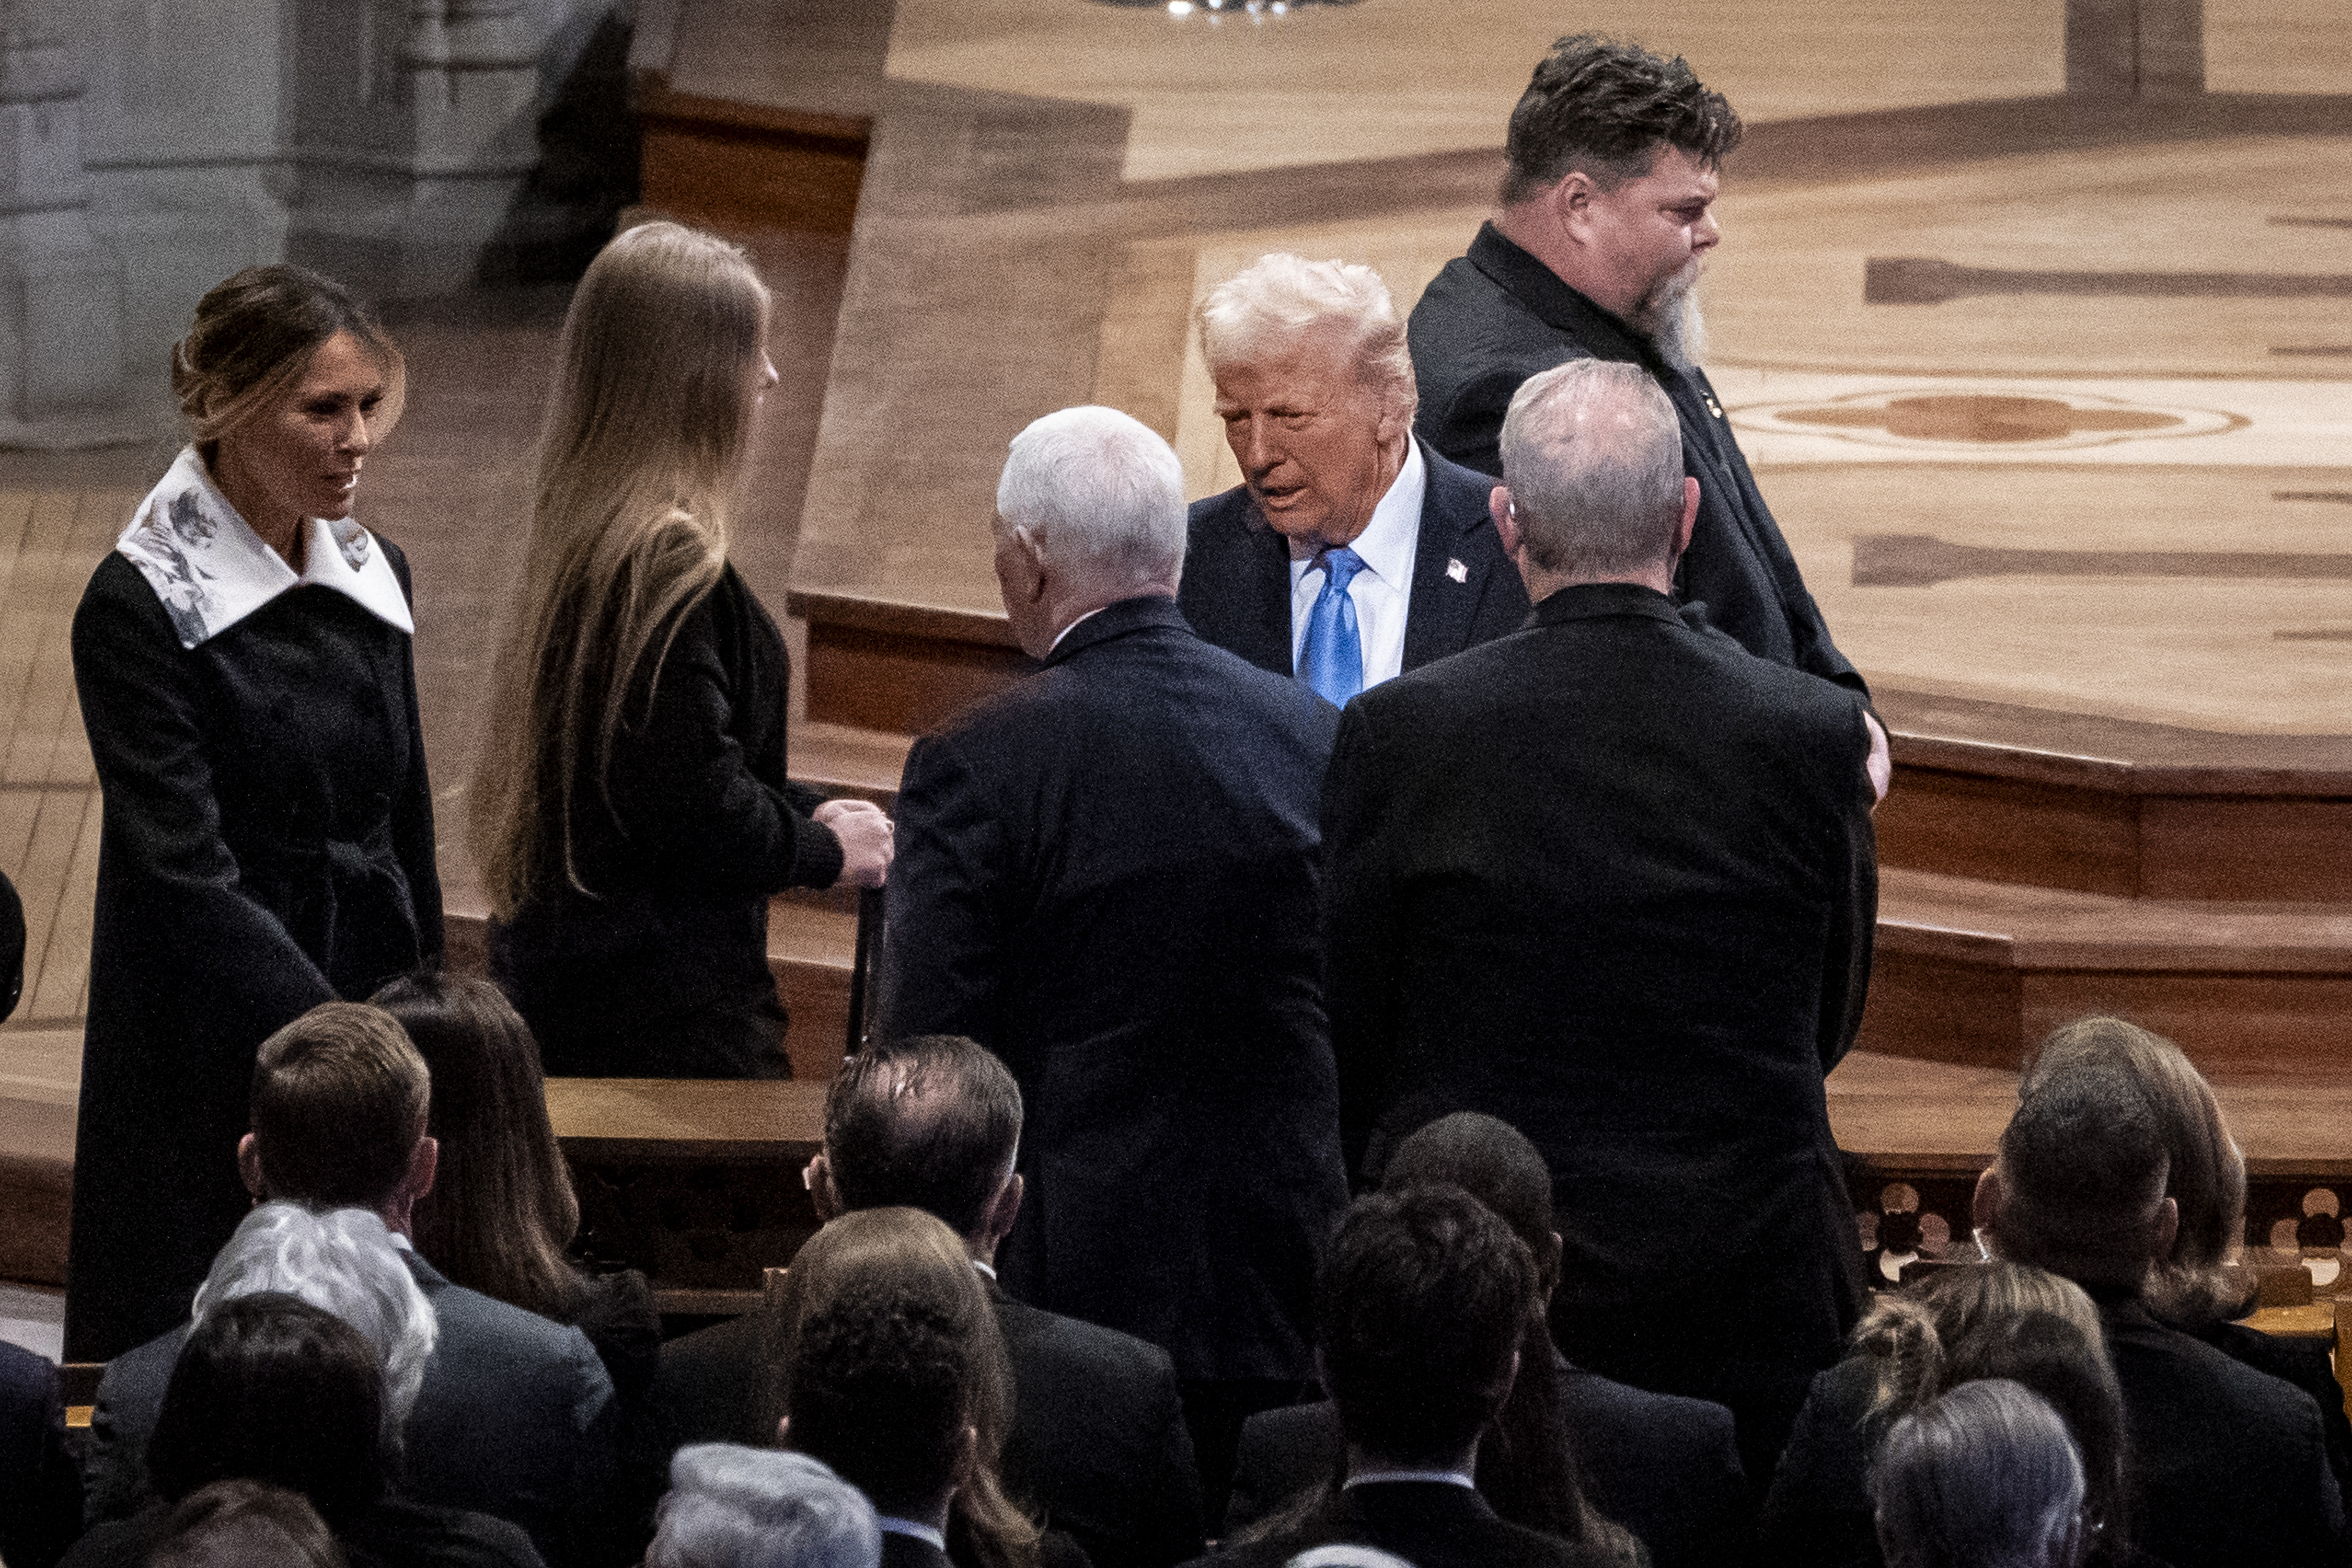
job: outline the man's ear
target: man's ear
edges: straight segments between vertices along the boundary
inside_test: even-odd
[[[1564,232],[1581,241],[1590,226],[1592,200],[1599,192],[1588,174],[1576,170],[1565,176],[1553,186],[1548,197],[1548,205],[1554,219]]]
[[[1042,598],[1045,591],[1046,574],[1044,545],[1026,524],[1015,526],[1013,531],[1017,558],[1024,572],[1024,587],[1028,598],[1034,602]]]
[[[1523,533],[1512,508],[1512,499],[1507,487],[1498,484],[1491,489],[1489,497],[1489,510],[1504,552],[1507,557],[1517,559],[1523,539]]]
[[[421,1201],[428,1195],[434,1187],[437,1173],[438,1141],[429,1136],[420,1137],[412,1152],[406,1181],[408,1194],[412,1202]]]
[[[821,1224],[828,1224],[842,1215],[843,1207],[825,1153],[820,1151],[811,1161],[803,1173],[804,1185],[809,1194],[813,1209]]]
[[[2158,1212],[2155,1235],[2152,1238],[2152,1261],[2162,1264],[2170,1258],[2178,1235],[2179,1224],[2179,1206],[2176,1199],[2168,1194],[2163,1200]]]
[[[1990,1237],[1998,1235],[2000,1213],[2004,1198],[2003,1188],[1998,1164],[1986,1168],[1980,1175],[1975,1188],[1972,1203],[1972,1224],[1977,1230]]]
[[[1017,1219],[1025,1190],[1024,1178],[1017,1172],[1008,1172],[983,1217],[983,1241],[992,1248],[1001,1243],[1009,1233]]]
[[[1688,550],[1701,496],[1700,481],[1696,478],[1685,476],[1683,514],[1678,524],[1675,543],[1675,555],[1677,560]]]
[[[257,1200],[266,1200],[268,1195],[264,1185],[257,1140],[254,1134],[247,1132],[240,1139],[236,1152],[237,1165],[243,1184],[250,1194]]]

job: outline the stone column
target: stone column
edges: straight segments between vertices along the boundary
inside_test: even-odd
[[[142,422],[124,405],[121,267],[91,234],[81,146],[82,82],[72,68],[65,40],[40,28],[24,0],[0,0],[0,446],[52,447],[100,445],[142,434]]]

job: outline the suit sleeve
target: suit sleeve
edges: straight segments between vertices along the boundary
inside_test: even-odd
[[[1394,889],[1381,854],[1380,826],[1387,781],[1360,701],[1345,710],[1324,784],[1321,827],[1325,861],[1323,921],[1326,1005],[1339,1080],[1343,1153],[1349,1172],[1360,1172],[1385,1094],[1401,1028],[1399,918]]]
[[[1878,870],[1872,814],[1875,795],[1860,759],[1868,756],[1869,741],[1857,700],[1851,722],[1859,738],[1859,751],[1850,770],[1845,768],[1848,747],[1843,742],[1833,750],[1837,768],[1848,773],[1843,805],[1830,836],[1829,891],[1832,917],[1826,942],[1818,1026],[1818,1044],[1823,1074],[1834,1068],[1853,1043],[1862,1022],[1873,962],[1878,896]]]
[[[883,1016],[888,1034],[899,1037],[936,1033],[961,1034],[1001,1052],[999,1003],[1007,938],[999,901],[1008,871],[1003,826],[984,786],[948,737],[926,737],[910,749],[898,795],[883,967]]]
[[[649,697],[634,682],[627,714],[614,736],[608,778],[613,805],[631,839],[646,853],[717,894],[761,896],[792,887],[829,887],[842,872],[842,848],[831,829],[809,820],[788,793],[760,779],[730,727],[737,686],[719,651],[715,627],[717,588],[688,613],[660,665]],[[603,802],[579,802],[577,810],[602,810]]]
[[[83,725],[101,784],[109,842],[122,849],[142,900],[142,920],[169,933],[184,973],[205,975],[212,991],[203,1004],[215,1017],[243,1021],[234,1035],[257,1040],[337,994],[274,913],[245,895],[238,862],[226,841],[202,728],[197,671],[145,580],[118,556],[108,557],[79,606],[72,627],[73,666]]]
[[[394,850],[409,887],[419,939],[419,959],[437,962],[445,947],[443,900],[438,880],[432,793],[424,742],[412,640],[409,656],[402,661],[408,728],[409,776],[394,799],[393,830]],[[405,557],[387,541],[381,541],[404,596],[414,605],[412,579]]]

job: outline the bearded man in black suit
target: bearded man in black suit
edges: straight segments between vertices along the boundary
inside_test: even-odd
[[[1295,673],[1339,706],[1359,690],[1517,627],[1528,609],[1522,584],[1502,552],[1486,513],[1487,478],[1444,458],[1412,434],[1416,383],[1403,330],[1385,284],[1370,267],[1269,254],[1210,292],[1194,317],[1221,417],[1244,483],[1192,505],[1181,607],[1202,637],[1281,676]],[[1325,647],[1317,612],[1328,611],[1339,647]],[[1354,628],[1352,651],[1338,621],[1342,613]]]
[[[1667,597],[1701,498],[1682,468],[1674,407],[1641,368],[1584,359],[1534,376],[1514,397],[1503,437],[1506,483],[1491,498],[1496,527],[1537,603],[1531,627],[1366,693],[1347,709],[1326,787],[1327,986],[1349,1154],[1379,1168],[1383,1146],[1443,1114],[1475,1110],[1512,1122],[1545,1157],[1567,1251],[1552,1317],[1563,1350],[1579,1363],[1634,1386],[1715,1400],[1733,1409],[1748,1474],[1766,1477],[1813,1373],[1835,1361],[1856,1309],[1861,1258],[1822,1084],[1854,1037],[1866,988],[1877,890],[1863,702],[1854,692],[1747,652]]]
[[[1430,283],[1410,316],[1409,338],[1419,383],[1418,433],[1441,454],[1492,476],[1502,473],[1499,436],[1505,407],[1526,377],[1568,360],[1589,357],[1640,366],[1671,398],[1679,420],[1685,472],[1702,490],[1692,536],[1670,589],[1754,654],[1819,675],[1868,697],[1864,680],[1833,642],[1701,365],[1705,339],[1694,289],[1705,258],[1722,237],[1713,215],[1721,163],[1738,144],[1745,128],[1723,95],[1706,89],[1680,58],[1669,61],[1638,46],[1582,34],[1560,40],[1536,69],[1507,125],[1506,174],[1494,216]],[[1882,795],[1886,784],[1885,738],[1874,716],[1874,783]]]
[[[1167,1351],[1181,1381],[1209,1518],[1220,1518],[1241,1421],[1255,1410],[1295,1402],[1309,1385],[1315,1267],[1346,1194],[1339,1155],[1337,1090],[1319,988],[1318,792],[1339,713],[1305,687],[1202,641],[1175,605],[1185,537],[1181,468],[1164,440],[1124,414],[1091,407],[1046,416],[1014,438],[998,495],[995,566],[1013,635],[1045,668],[915,742],[904,770],[881,990],[887,1034],[964,1036],[994,1051],[1019,1082],[1027,1118],[1018,1166],[1027,1196],[998,1260],[1003,1289],[1016,1300],[1132,1334]]]

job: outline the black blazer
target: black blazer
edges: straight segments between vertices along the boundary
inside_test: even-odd
[[[1588,357],[1643,364],[1669,395],[1680,417],[1686,472],[1701,483],[1701,506],[1677,581],[1682,600],[1706,604],[1709,619],[1758,656],[1811,672],[1867,695],[1862,678],[1835,646],[1703,370],[1670,367],[1642,336],[1554,275],[1540,260],[1505,237],[1490,223],[1483,226],[1465,256],[1451,260],[1432,281],[1410,316],[1408,333],[1420,395],[1415,431],[1450,459],[1499,477],[1499,435],[1510,398],[1528,377],[1571,359]]]
[[[1003,1479],[1009,1494],[1075,1540],[1097,1568],[1164,1568],[1198,1553],[1202,1544],[1197,1479],[1172,1368],[1165,1352],[1126,1335],[1029,1307],[991,1289],[1015,1379],[1014,1411],[1003,1458]],[[772,1447],[778,1423],[768,1389],[770,1319],[756,1312],[673,1340],[663,1346],[645,1440],[634,1463],[647,1499],[660,1495],[671,1455],[684,1444],[711,1441]]]
[[[1349,1488],[1318,1517],[1298,1529],[1265,1540],[1238,1544],[1195,1561],[1194,1568],[1281,1568],[1292,1556],[1319,1545],[1337,1542],[1367,1545],[1400,1557],[1416,1568],[1631,1568],[1592,1546],[1577,1546],[1497,1518],[1483,1498],[1470,1489],[1444,1482],[1387,1482]]]
[[[1529,609],[1524,582],[1502,549],[1487,508],[1493,479],[1447,460],[1423,445],[1427,479],[1408,605],[1402,668],[1408,670],[1517,629]],[[1244,486],[1192,503],[1188,543],[1179,602],[1189,622],[1203,638],[1278,675],[1293,676],[1292,595],[1287,540],[1267,525]],[[1464,574],[1458,582],[1449,574],[1457,564]]]
[[[614,1538],[612,1486],[616,1437],[612,1384],[601,1362],[583,1333],[454,1284],[411,1252],[404,1257],[438,1321],[438,1339],[404,1434],[401,1491],[418,1503],[493,1515],[520,1526],[553,1568],[625,1561]],[[185,1325],[111,1361],[101,1378],[84,1463],[90,1521],[128,1518],[153,1497],[142,1458],[187,1330]]]
[[[2159,1323],[2140,1303],[2095,1292],[2124,1402],[2140,1539],[2147,1550],[2176,1568],[2252,1568],[2338,1562],[2344,1544],[2345,1510],[2328,1458],[2320,1415],[2310,1395],[2279,1379],[2254,1370],[2196,1338]]]
[[[56,1367],[47,1359],[15,1344],[0,1341],[0,1559],[16,1568],[49,1568],[80,1532],[82,1489],[75,1463],[68,1446]]]
[[[823,797],[788,779],[786,753],[789,658],[777,625],[730,563],[709,593],[683,615],[654,683],[650,656],[635,677],[611,757],[609,814],[592,773],[576,782],[575,847],[586,895],[551,876],[490,938],[494,972],[533,1031],[551,1076],[788,1077],[776,988],[767,960],[767,900],[783,888],[830,886],[843,868],[838,838],[808,817]],[[765,1015],[772,1026],[751,1036],[701,1026],[714,1016],[746,1018]]]
[[[1654,1568],[1716,1568],[1745,1559],[1751,1500],[1734,1439],[1732,1414],[1720,1405],[1639,1390],[1572,1366],[1563,1367],[1564,1425],[1588,1500],[1600,1512],[1628,1529],[1647,1549]],[[1249,1417],[1243,1428],[1238,1466],[1225,1523],[1227,1539],[1334,1475],[1345,1442],[1333,1405],[1324,1403],[1267,1411]]]
[[[1567,1255],[1552,1316],[1570,1358],[1620,1380],[1752,1407],[1745,1367],[1769,1382],[1783,1431],[1813,1371],[1835,1361],[1857,1305],[1861,1257],[1824,1103],[1823,1079],[1853,1041],[1866,989],[1877,891],[1863,708],[1853,693],[1748,654],[1645,586],[1603,583],[1559,590],[1537,606],[1532,627],[1364,692],[1347,708],[1326,788],[1328,993],[1349,1154],[1376,1167],[1387,1142],[1457,1109],[1495,1114],[1525,1132],[1549,1163]],[[1680,1237],[1707,1256],[1708,1290],[1693,1292]],[[1771,1453],[1741,1435],[1750,1474],[1769,1474]]]
[[[1345,1201],[1333,1071],[1318,985],[1317,795],[1338,712],[1305,687],[1201,641],[1171,599],[1146,596],[1112,605],[1073,627],[1040,671],[915,743],[900,787],[883,992],[891,1032],[967,1034],[1001,1055],[1021,1085],[1028,1114],[1019,1158],[1029,1197],[999,1259],[1005,1289],[1032,1304],[1131,1333],[1168,1351],[1180,1378],[1301,1380],[1310,1374],[1313,1284],[1325,1237]]]
[[[444,920],[410,637],[325,585],[296,586],[192,648],[184,648],[163,602],[131,562],[112,552],[97,567],[74,616],[71,650],[80,711],[104,797],[78,1129],[67,1309],[68,1360],[104,1361],[171,1328],[250,1203],[235,1169],[235,1146],[246,1130],[255,1049],[270,1033],[323,1001],[364,998],[384,981],[441,953]],[[404,595],[411,583],[404,554],[378,538]]]

